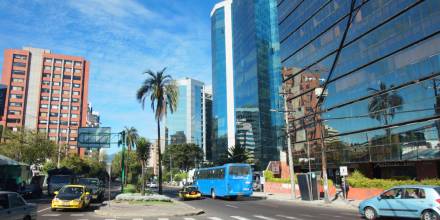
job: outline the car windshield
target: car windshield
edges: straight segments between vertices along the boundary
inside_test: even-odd
[[[440,187],[435,187],[437,188],[434,188],[436,192],[440,195]]]
[[[59,191],[59,195],[70,195],[81,196],[83,192],[84,188],[82,187],[64,187]]]
[[[246,176],[250,174],[250,168],[246,166],[231,166],[229,169],[229,174],[232,176]]]
[[[195,187],[188,187],[184,190],[188,192],[194,191],[197,191],[197,188]]]
[[[82,178],[84,179],[79,179],[78,183],[82,185],[90,185],[97,186],[98,184],[98,180],[96,179],[92,179]]]
[[[70,181],[70,177],[68,176],[52,176],[50,180],[51,183],[60,184],[60,183],[63,184],[68,184]]]

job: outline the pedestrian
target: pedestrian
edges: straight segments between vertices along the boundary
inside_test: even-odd
[[[261,191],[264,192],[264,190],[265,178],[263,174],[261,177],[260,175],[260,183]]]
[[[348,199],[348,195],[350,187],[348,182],[349,181],[345,180],[343,185],[344,189],[344,198],[347,199]]]

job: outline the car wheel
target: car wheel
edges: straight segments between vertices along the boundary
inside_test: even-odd
[[[211,197],[212,199],[216,199],[216,196],[215,191],[213,188],[211,191]]]
[[[364,214],[365,218],[369,220],[374,220],[378,218],[376,217],[378,217],[376,212],[374,208],[370,207],[366,207],[364,210]]]
[[[23,220],[31,220],[30,216],[25,216]]]
[[[421,218],[423,220],[438,220],[440,219],[439,215],[435,212],[431,210],[427,210],[423,212]]]
[[[56,211],[56,209],[55,208],[51,208],[51,211]]]

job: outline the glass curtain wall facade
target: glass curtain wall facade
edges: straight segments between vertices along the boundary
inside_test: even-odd
[[[369,177],[384,178],[403,176],[420,179],[438,177],[440,172],[440,130],[440,1],[436,0],[419,1],[413,0],[354,0],[312,0],[308,1],[292,0],[278,0],[278,18],[281,49],[280,54],[283,68],[284,88],[288,92],[289,130],[293,137],[295,165],[305,170],[307,158],[311,160],[314,168],[319,170],[321,161],[321,138],[324,139],[330,178],[340,165],[349,165],[350,170],[358,169]]]
[[[226,156],[229,148],[235,144],[234,103],[233,96],[232,40],[232,35],[231,6],[232,0],[225,0],[215,5],[211,13],[211,34],[212,56],[212,139],[211,154],[212,156],[211,161],[217,161]]]
[[[265,169],[269,161],[275,161],[279,160],[279,153],[283,145],[284,136],[281,129],[284,126],[283,121],[283,114],[275,111],[283,106],[282,98],[279,93],[281,82],[277,17],[276,0],[241,0],[232,2],[232,12],[234,72],[234,90],[236,126],[236,143],[246,147],[251,153],[255,160],[255,165],[257,170]]]
[[[177,80],[178,90],[179,94],[177,107],[175,112],[167,114],[165,124],[165,144],[167,145],[189,143],[193,143],[197,145],[205,151],[206,149],[204,138],[205,126],[204,115],[204,85],[202,82],[188,78]]]

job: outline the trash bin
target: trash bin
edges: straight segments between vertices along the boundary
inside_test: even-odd
[[[318,186],[317,176],[315,173],[311,172],[312,173],[306,173],[298,174],[298,183],[300,191],[301,197],[301,199],[306,201],[317,200],[319,199]]]

